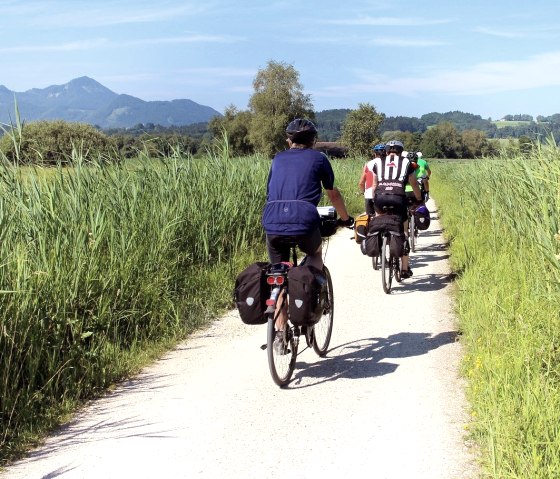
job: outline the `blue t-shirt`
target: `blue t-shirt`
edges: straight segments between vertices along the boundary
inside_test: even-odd
[[[326,155],[316,150],[310,149],[298,149],[294,148],[277,153],[273,160],[268,179],[267,190],[267,201],[263,212],[262,223],[267,234],[284,235],[300,235],[310,233],[320,225],[320,218],[316,208],[321,198],[322,187],[331,191],[334,187],[334,173]]]

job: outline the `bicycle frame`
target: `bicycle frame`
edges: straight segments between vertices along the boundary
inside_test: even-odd
[[[333,311],[334,302],[332,288],[332,281],[328,269],[323,265],[323,272],[327,281],[326,296],[327,300],[320,319],[314,324],[310,326],[304,325],[295,325],[288,320],[283,331],[283,345],[275,352],[274,343],[277,334],[276,322],[282,308],[287,308],[288,271],[297,265],[296,244],[291,246],[290,254],[294,259],[294,264],[288,263],[278,263],[270,266],[266,274],[266,281],[270,288],[270,294],[266,302],[267,307],[265,314],[267,321],[267,343],[263,347],[267,352],[270,373],[275,383],[281,387],[288,384],[293,373],[298,352],[300,335],[305,335],[307,347],[312,347],[319,356],[324,356],[327,351],[332,333]],[[305,264],[305,256],[300,264]]]

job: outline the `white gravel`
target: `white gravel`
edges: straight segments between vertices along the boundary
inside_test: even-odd
[[[105,397],[94,402],[25,459],[4,470],[1,479],[92,478],[291,478],[368,477],[379,478],[446,479],[479,477],[476,458],[466,441],[464,425],[468,422],[467,405],[458,371],[461,349],[452,312],[450,270],[434,203],[429,201],[433,225],[420,235],[418,251],[412,255],[413,277],[394,287],[392,295],[383,294],[380,272],[372,270],[370,259],[362,255],[346,229],[330,240],[326,262],[334,279],[335,323],[330,352],[321,360],[309,348],[299,355],[293,381],[286,390],[278,388],[269,376],[266,352],[260,349],[266,338],[266,326],[245,326],[232,311]]]

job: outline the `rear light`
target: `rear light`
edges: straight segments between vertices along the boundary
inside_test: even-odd
[[[266,305],[269,306],[274,306],[275,302],[273,299],[267,299],[266,301]]]
[[[267,279],[267,284],[270,285],[281,285],[283,284],[285,280],[284,276],[280,276],[268,276]]]

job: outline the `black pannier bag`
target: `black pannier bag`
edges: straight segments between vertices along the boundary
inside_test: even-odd
[[[419,230],[428,230],[430,223],[430,213],[425,205],[421,205],[416,209],[414,213],[415,217],[415,223]]]
[[[266,273],[269,263],[265,262],[257,262],[250,265],[238,275],[235,283],[234,296],[234,300],[242,321],[247,324],[254,325],[267,323],[264,313],[266,309],[266,301],[270,289],[267,285],[266,280]]]
[[[405,248],[406,238],[404,234],[399,234],[391,231],[390,248],[391,256],[399,258],[403,256],[405,252]]]
[[[370,233],[367,234],[364,241],[360,245],[362,253],[370,257],[375,257],[379,256],[381,247],[382,240],[381,238],[381,234],[378,230],[378,232]]]
[[[327,280],[322,271],[312,266],[303,265],[292,267],[288,273],[288,309],[291,322],[295,325],[301,326],[305,325],[309,326],[315,324],[321,317],[327,301]]]
[[[369,256],[374,257],[379,255],[382,244],[382,235],[387,231],[391,232],[390,247],[390,251],[393,256],[400,257],[404,254],[405,242],[404,228],[401,217],[397,215],[379,215],[371,218],[369,222],[368,233],[364,242],[365,244],[362,251]]]

